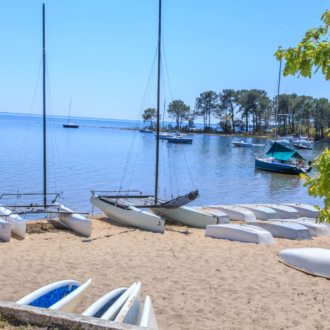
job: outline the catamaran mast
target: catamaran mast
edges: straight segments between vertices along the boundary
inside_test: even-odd
[[[43,191],[44,207],[46,208],[47,203],[46,196],[47,191],[46,182],[46,87],[45,89],[46,84],[45,63],[46,59],[45,42],[45,4],[43,4]]]
[[[276,116],[275,121],[276,119],[275,132],[275,141],[276,143],[277,135],[277,131],[278,115],[278,106],[279,100],[280,84],[281,70],[281,66],[282,60],[280,61],[279,76],[278,86],[277,103],[276,112]]]
[[[156,142],[156,166],[155,185],[155,204],[157,204],[158,196],[158,177],[159,157],[159,127],[160,107],[160,75],[161,55],[161,0],[159,0],[159,24],[158,45],[158,76],[157,97],[157,122],[156,127],[157,131]]]

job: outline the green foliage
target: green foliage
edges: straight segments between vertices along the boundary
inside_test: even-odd
[[[155,108],[149,108],[145,110],[144,111],[143,115],[142,113],[143,121],[146,122],[150,121],[150,126],[154,127],[153,126],[153,121],[157,119],[157,112]]]
[[[235,133],[234,117],[235,113],[235,109],[237,105],[238,101],[238,92],[237,92],[232,89],[226,89],[219,93],[219,101],[220,101],[219,105],[214,111],[215,116],[219,118],[223,121],[222,117],[225,115],[225,118],[226,122],[224,123],[220,122],[220,127],[226,132],[228,132],[232,130],[232,128]]]
[[[184,120],[188,120],[190,115],[190,107],[186,105],[183,101],[179,100],[175,100],[169,104],[168,112],[171,117],[175,119],[177,125],[177,129],[181,129],[183,119]]]
[[[285,58],[286,62],[284,69],[284,76],[293,75],[297,74],[302,76],[311,78],[313,67],[316,67],[315,72],[321,69],[323,75],[325,75],[326,80],[330,80],[330,63],[329,59],[330,53],[330,43],[327,38],[329,33],[330,19],[330,11],[326,10],[321,16],[321,21],[325,24],[317,29],[313,28],[307,31],[302,41],[298,45],[297,47],[291,47],[287,49],[284,49],[280,46],[276,52],[275,55],[278,60]]]
[[[313,176],[305,175],[300,175],[307,180],[304,184],[305,187],[308,187],[308,192],[310,196],[324,198],[324,202],[325,206],[319,213],[317,217],[318,222],[325,222],[330,223],[330,169],[330,152],[327,147],[326,150],[314,161],[313,166],[315,167],[316,171]],[[316,206],[317,209],[320,209],[320,206]]]
[[[202,116],[204,121],[204,130],[206,130],[207,124],[207,120],[209,128],[211,126],[210,119],[213,112],[218,109],[219,103],[219,101],[218,94],[212,91],[208,91],[206,92],[202,93],[199,95],[201,96],[196,98],[194,115],[198,117],[198,116]]]

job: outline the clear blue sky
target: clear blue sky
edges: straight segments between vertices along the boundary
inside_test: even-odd
[[[163,33],[173,98],[182,100],[192,107],[200,93],[209,90],[219,92],[224,88],[241,89],[265,89],[270,96],[275,96],[279,64],[273,55],[280,44],[285,47],[296,46],[307,30],[321,24],[319,16],[328,8],[328,1],[295,0],[263,1],[259,0],[245,1],[241,0],[231,1],[207,0],[201,1],[163,0]],[[72,114],[76,116],[123,119],[137,119],[157,44],[158,0],[99,0],[95,1],[77,0],[46,0],[46,35],[47,59],[53,110],[55,115],[67,115],[70,97],[73,101]],[[0,38],[1,42],[0,63],[0,111],[29,113],[32,101],[42,54],[42,0],[2,0],[0,4]],[[283,79],[281,92],[303,94],[315,97],[329,97],[329,85],[321,75],[317,74],[312,79],[291,77]],[[34,113],[41,113],[41,79],[38,86]],[[152,98],[147,106],[156,107]]]

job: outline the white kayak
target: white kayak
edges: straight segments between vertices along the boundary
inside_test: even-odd
[[[211,205],[207,207],[215,208],[227,214],[230,220],[240,221],[249,222],[256,221],[256,218],[254,214],[250,211],[241,207],[240,207],[233,205]]]
[[[256,227],[244,225],[234,224],[226,224],[224,225],[209,225],[206,229],[205,236],[216,238],[249,243],[264,244],[268,244],[275,243],[274,239],[271,233],[264,229]]]
[[[0,219],[0,239],[5,240],[3,241],[9,242],[11,237],[11,223]]]
[[[125,291],[127,291],[127,288],[118,288],[108,293],[99,299],[92,305],[86,310],[82,313],[82,315],[91,317],[100,318],[101,318],[104,313],[120,298]]]
[[[138,283],[133,283],[116,301],[101,317],[101,319],[103,319],[113,321],[116,317],[128,298],[135,288],[137,284]]]
[[[61,223],[68,227],[72,230],[82,235],[87,237],[91,236],[92,226],[92,220],[86,218],[79,214],[72,213],[56,213],[56,214],[59,219]],[[62,205],[61,206],[61,210],[67,210],[71,212],[73,211]]]
[[[139,320],[141,309],[141,282],[138,282],[132,293],[130,295],[122,308],[118,314],[114,321],[120,323],[130,324],[133,325],[137,325]]]
[[[300,217],[315,218],[316,218],[319,212],[314,206],[305,204],[295,203],[291,203],[287,204],[284,204],[295,209],[299,212]]]
[[[279,217],[277,213],[272,209],[268,207],[260,205],[248,204],[240,204],[238,206],[248,210],[254,213],[255,217],[260,220],[278,219]]]
[[[24,239],[26,234],[26,220],[22,218],[18,215],[16,214],[12,214],[12,211],[7,208],[0,206],[0,218],[1,218],[6,221],[11,223],[11,232]]]
[[[143,310],[140,323],[139,326],[141,327],[145,327],[157,330],[159,329],[154,311],[150,297],[147,295],[145,299]]]
[[[17,304],[21,304],[33,306],[43,308],[47,308],[51,309],[58,310],[70,313],[74,312],[88,286],[90,285],[92,280],[88,280],[83,286],[79,282],[72,280],[65,280],[50,284],[39,289],[33,292],[16,302]]]
[[[311,234],[308,228],[300,224],[296,223],[290,223],[288,222],[284,223],[277,221],[279,222],[257,222],[249,223],[249,225],[253,226],[257,226],[266,230],[270,232],[273,236],[274,237],[296,240],[313,239]]]
[[[297,248],[293,249],[287,249],[283,250],[279,253],[278,260],[286,265],[306,273],[327,278],[330,278],[330,250],[326,249],[318,248]]]
[[[217,218],[217,223],[215,224],[226,224],[231,223],[231,222],[227,214],[223,212],[218,209],[210,207],[202,206],[204,207],[194,207],[195,210],[205,213],[207,213]]]
[[[298,211],[292,207],[286,205],[276,204],[263,204],[263,205],[272,209],[277,213],[279,218],[282,219],[290,219],[299,218],[300,216]]]

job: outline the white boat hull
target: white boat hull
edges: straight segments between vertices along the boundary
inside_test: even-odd
[[[271,233],[264,229],[256,227],[244,225],[232,224],[228,224],[224,225],[211,225],[206,227],[205,236],[222,239],[227,239],[227,240],[243,242],[247,243],[264,244],[268,244],[275,243],[274,239]]]
[[[217,223],[215,224],[226,224],[231,223],[231,222],[227,214],[223,212],[218,209],[204,206],[205,207],[194,207],[195,210],[205,213],[209,214],[217,218]]]
[[[250,211],[246,209],[237,206],[231,205],[211,205],[207,207],[210,207],[218,209],[227,214],[230,220],[238,221],[251,222],[256,221],[256,218],[254,214]]]
[[[279,218],[282,219],[294,219],[294,218],[298,219],[300,216],[297,210],[289,206],[277,204],[264,204],[262,205],[272,209],[277,213]]]
[[[141,312],[141,282],[138,282],[136,286],[131,294],[118,314],[114,321],[119,323],[123,323],[132,325],[136,325],[138,324]]]
[[[237,205],[252,212],[255,215],[256,219],[262,220],[277,219],[279,218],[277,213],[273,210],[267,207],[263,206],[246,204]]]
[[[145,299],[143,310],[140,323],[139,326],[141,327],[145,327],[157,330],[159,329],[154,311],[150,297],[147,295]]]
[[[6,221],[11,223],[11,232],[24,239],[26,234],[26,220],[15,214],[11,214],[13,213],[8,209],[4,207],[0,206],[0,219],[3,215],[2,219]]]
[[[99,299],[92,305],[86,310],[81,314],[84,316],[100,318],[101,318],[104,313],[114,304],[127,289],[128,288],[120,288],[112,291],[105,295]]]
[[[11,237],[11,223],[0,219],[0,239],[5,240],[3,241],[9,242]]]
[[[319,212],[315,207],[311,205],[293,203],[291,204],[284,204],[286,205],[293,208],[297,210],[300,216],[300,217],[315,218],[316,218]]]
[[[297,248],[295,249],[288,249],[282,250],[279,254],[278,260],[283,263],[289,266],[306,273],[327,278],[330,278],[330,250],[326,249],[316,248]]]
[[[61,222],[72,230],[82,235],[87,237],[91,236],[92,226],[92,220],[88,219],[87,219],[79,214],[65,213],[56,213],[57,217],[59,218]],[[61,206],[62,211],[63,210],[67,210],[71,212],[73,212],[71,210],[63,206]]]
[[[129,209],[125,209],[112,205],[100,200],[96,195],[93,195],[90,200],[91,203],[98,208],[109,218],[120,223],[160,233],[164,233],[165,227],[165,221],[161,218],[153,214],[136,208],[132,206],[129,207]]]
[[[202,212],[190,207],[185,206],[181,206],[181,207],[173,209],[155,208],[150,210],[155,214],[163,217],[167,220],[173,222],[179,223],[190,226],[198,228],[206,228],[207,225],[215,224],[219,223],[216,217],[207,213]]]
[[[313,239],[311,234],[309,230],[304,226],[300,224],[292,223],[272,222],[274,223],[268,222],[254,222],[248,224],[252,226],[257,226],[266,230],[270,232],[273,236],[273,237],[290,239],[295,240]]]

